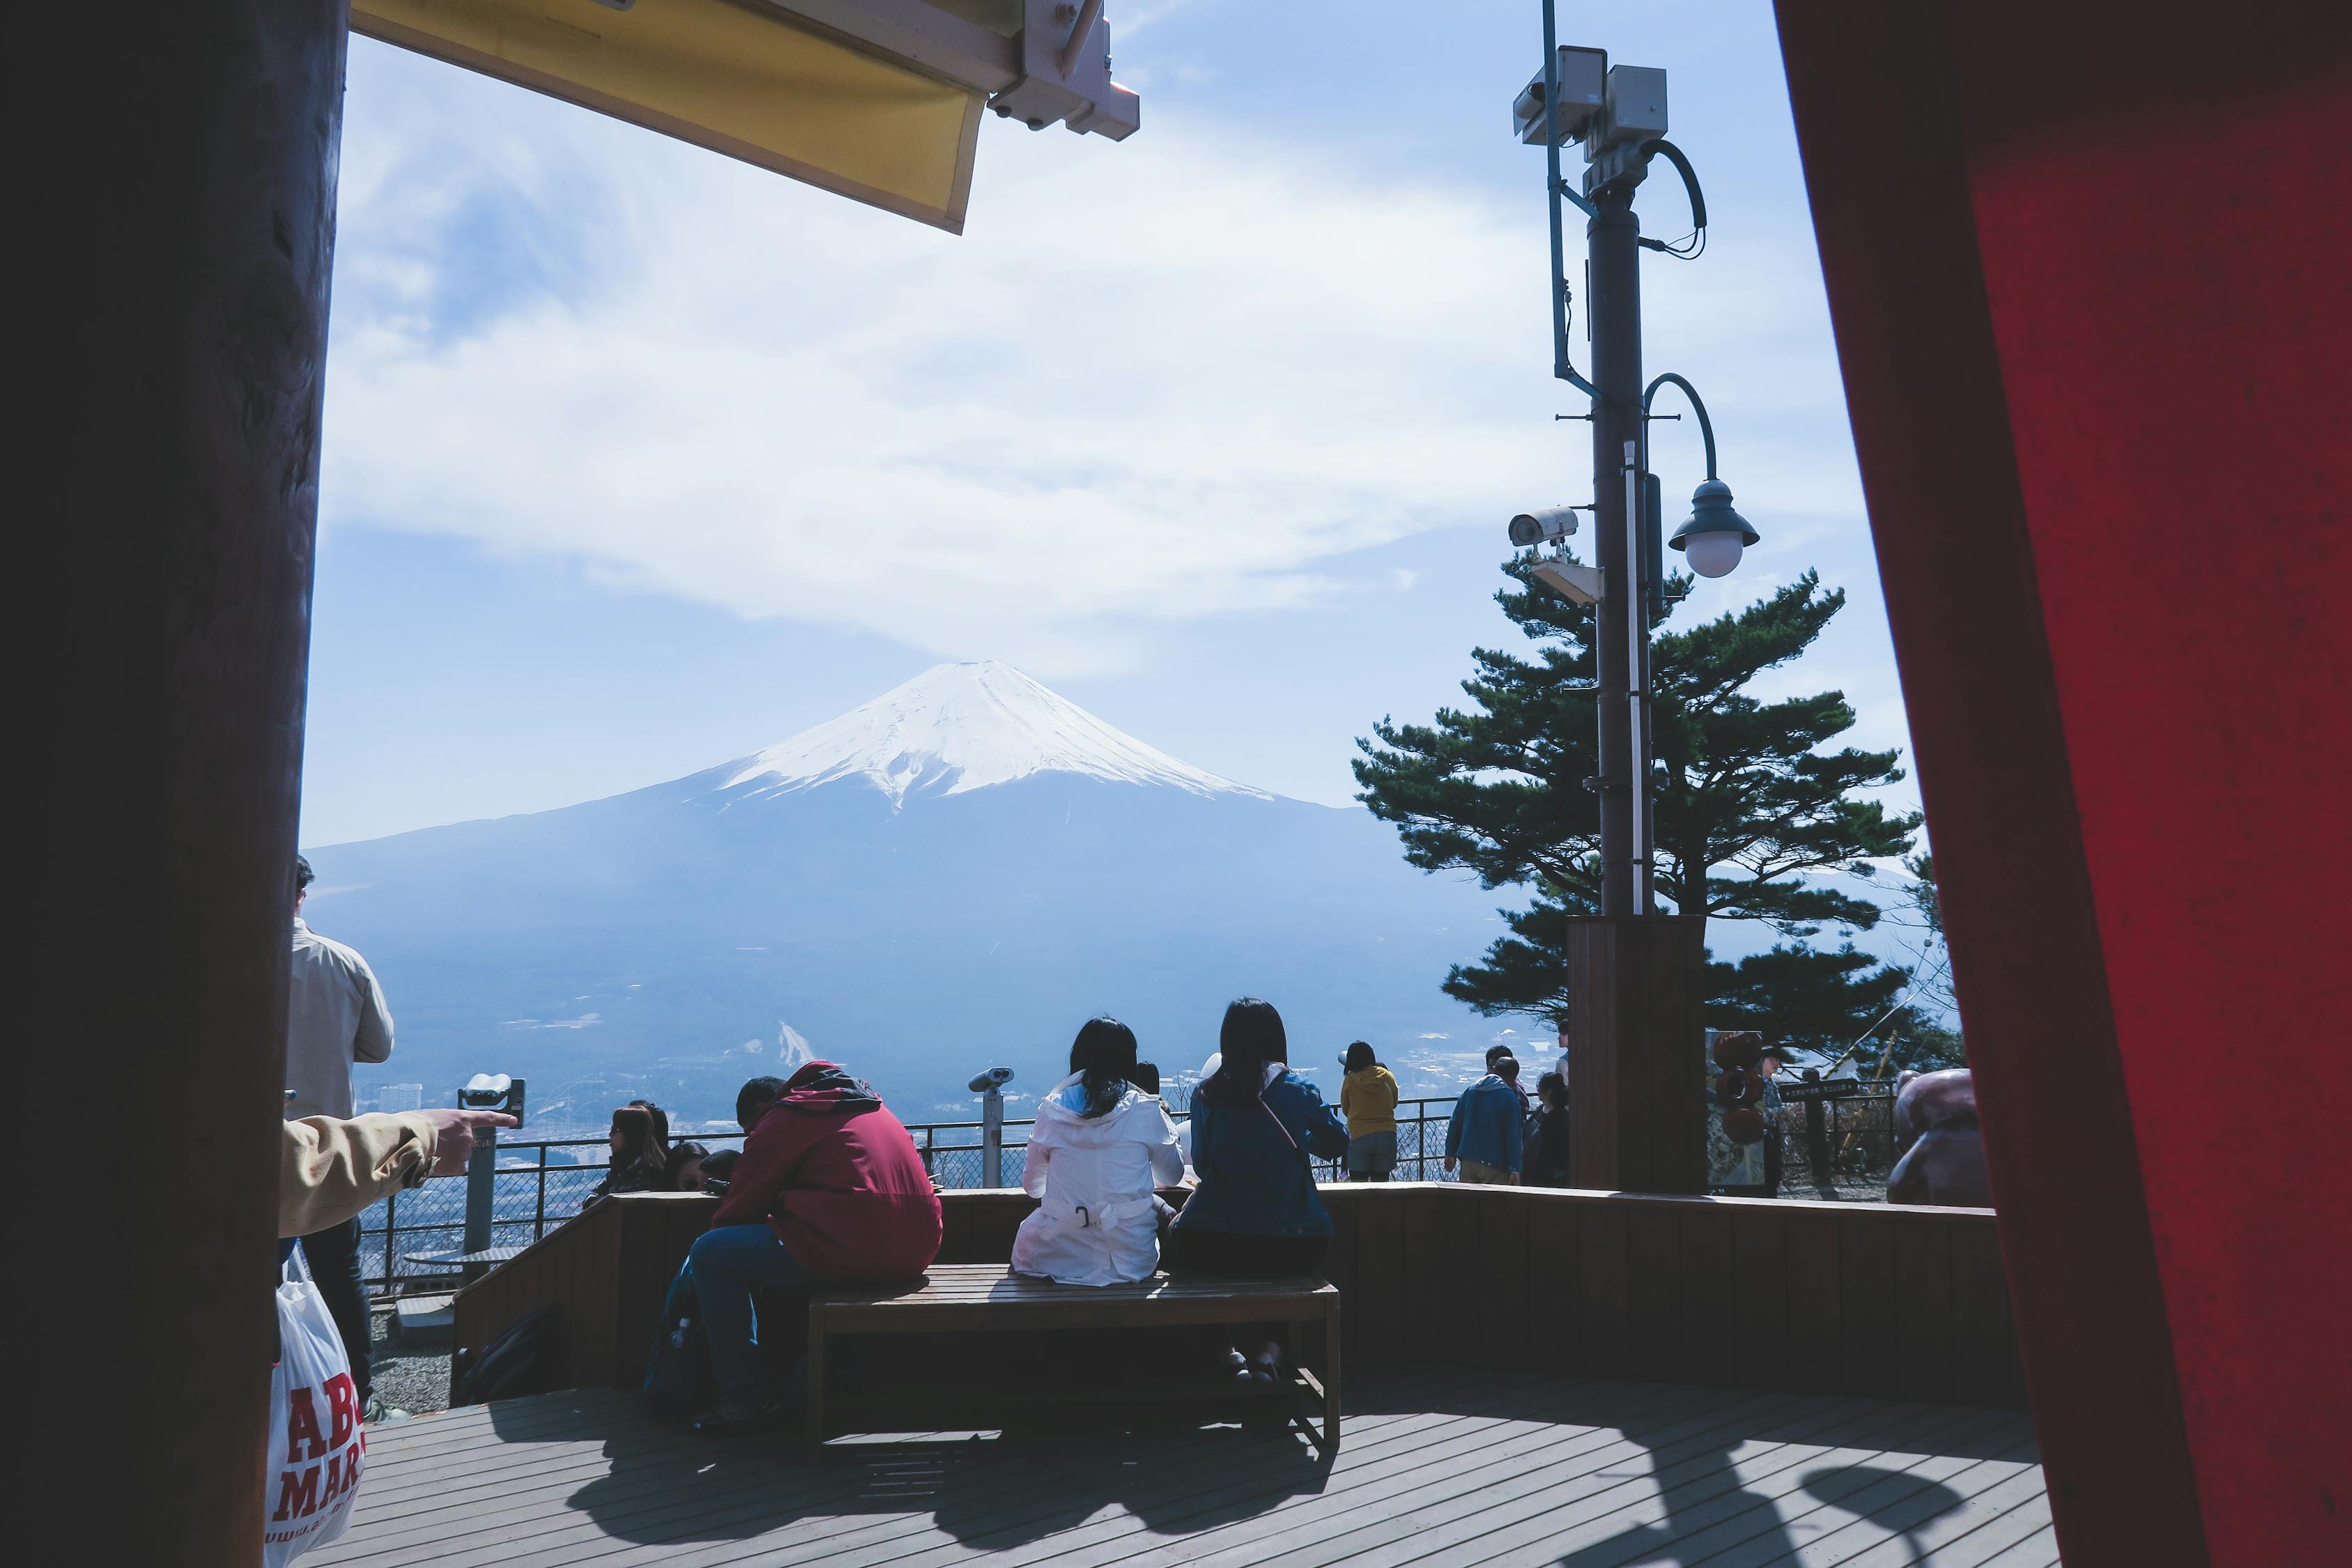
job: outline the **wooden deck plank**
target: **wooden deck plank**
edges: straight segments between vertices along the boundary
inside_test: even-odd
[[[1396,1511],[1474,1489],[1503,1468],[1559,1447],[1563,1427],[1507,1414],[1455,1428],[1446,1440],[1336,1472],[1323,1492],[1245,1520],[1211,1524],[1177,1543],[1150,1545],[1139,1550],[1131,1542],[1135,1526],[1098,1531],[1103,1538],[1094,1552],[1037,1559],[1066,1568],[1116,1562],[1141,1568],[1174,1562],[1207,1568],[1290,1554],[1307,1541],[1363,1536]],[[1607,1428],[1583,1427],[1581,1454],[1593,1455],[1611,1447]],[[1213,1516],[1216,1509],[1195,1499],[1191,1512],[1171,1522]],[[1686,1405],[1661,1407],[1696,1413],[1702,1407]],[[1606,1454],[1588,1458],[1591,1464],[1607,1464]]]
[[[1911,1545],[1943,1515],[1963,1512],[1973,1499],[2024,1468],[2021,1460],[1971,1460],[1933,1455],[1822,1508],[1799,1523],[1817,1531],[1799,1546],[1793,1557],[1770,1559],[1773,1563],[1790,1563],[1800,1568],[1836,1568],[1857,1556],[1888,1546],[1907,1553],[1889,1561],[1912,1563]],[[1839,1516],[1864,1510],[1861,1516],[1839,1521]]]
[[[1391,1548],[1333,1555],[1350,1568],[1376,1568],[1435,1560],[1468,1562],[1518,1559],[1531,1553],[1556,1553],[1564,1543],[1551,1538],[1572,1522],[1585,1521],[1579,1538],[1593,1545],[1622,1531],[1621,1520],[1634,1510],[1656,1504],[1662,1486],[1678,1489],[1679,1508],[1686,1510],[1739,1487],[1721,1456],[1740,1453],[1767,1477],[1825,1450],[1811,1437],[1825,1443],[1849,1433],[1858,1420],[1871,1432],[1914,1429],[1924,1415],[1915,1409],[1830,1400],[1821,1420],[1801,1420],[1782,1441],[1756,1444],[1665,1439],[1665,1434],[1648,1434],[1629,1444],[1629,1462],[1641,1468],[1612,1473],[1601,1486],[1565,1489],[1542,1468],[1495,1489],[1446,1521],[1452,1528],[1420,1531]]]
[[[793,1532],[794,1561],[812,1561],[833,1552],[852,1536],[919,1536],[919,1546],[937,1539],[930,1514],[962,1510],[972,1496],[985,1496],[992,1510],[1011,1510],[1025,1498],[1068,1489],[1066,1473],[1041,1473],[1016,1455],[1001,1455],[990,1449],[964,1468],[950,1488],[932,1499],[930,1511],[865,1516],[851,1514]],[[677,1518],[706,1528],[728,1529],[773,1512],[785,1500],[772,1495],[755,1497],[730,1513],[693,1506],[669,1507],[657,1502],[613,1516],[641,1532],[649,1532]],[[608,1560],[611,1564],[730,1561],[739,1544],[729,1541],[693,1552],[664,1539]],[[855,1447],[832,1449],[829,1464],[804,1471],[838,1493],[843,1458]],[[1196,1449],[1166,1468],[1179,1488],[1191,1483],[1182,1478],[1187,1467],[1232,1455],[1205,1456]],[[1369,1415],[1361,1418],[1371,1427],[1410,1417]],[[757,1544],[739,1549],[758,1557],[772,1549]],[[1263,1463],[1263,1451],[1239,1458],[1241,1464]],[[540,1557],[513,1558],[516,1563],[537,1563]],[[789,1455],[771,1455],[789,1468]],[[863,1552],[859,1561],[881,1560]]]
[[[1708,1568],[1776,1568],[1811,1561],[1802,1554],[1811,1538],[1842,1526],[1844,1506],[1878,1489],[1880,1496],[1909,1497],[1921,1480],[1933,1482],[1937,1475],[1968,1466],[1971,1461],[1930,1454],[1882,1453],[1859,1461],[1824,1468],[1809,1467],[1797,1476],[1797,1489],[1786,1494],[1787,1501],[1751,1510],[1749,1532],[1742,1539],[1703,1558]],[[1855,1551],[1881,1538],[1874,1535],[1853,1542]]]
[[[2040,1467],[2029,1462],[2008,1466],[2008,1474],[1968,1496],[1961,1507],[1915,1528],[1910,1533],[1845,1558],[1837,1568],[1913,1568],[1922,1558],[1954,1568],[1985,1560],[2051,1521]],[[1965,1542],[1975,1542],[1974,1547],[1962,1550]]]
[[[1997,1556],[1985,1560],[1981,1568],[2061,1568],[2053,1526],[2047,1526]]]
[[[1342,1500],[1349,1521],[1337,1528],[1322,1527],[1313,1542],[1306,1530],[1293,1528],[1285,1557],[1304,1564],[1340,1561],[1372,1563],[1412,1560],[1486,1528],[1462,1521],[1488,1510],[1501,1500],[1540,1491],[1546,1507],[1574,1505],[1583,1495],[1619,1485],[1621,1469],[1644,1451],[1642,1443],[1625,1437],[1616,1426],[1586,1427],[1581,1435],[1563,1443],[1559,1429],[1528,1431],[1478,1453],[1472,1464],[1425,1477],[1417,1467],[1371,1500]],[[1717,1406],[1660,1430],[1678,1433],[1677,1441],[1711,1442],[1747,1424],[1740,1415]],[[1209,1562],[1246,1562],[1245,1552],[1232,1551]],[[1790,1402],[1779,1395],[1761,1395],[1776,1404],[1765,1408],[1786,1408]]]
[[[1184,1514],[1230,1507],[1235,1498],[1263,1493],[1268,1484],[1265,1471],[1270,1447],[1260,1446],[1223,1456],[1215,1468],[1171,1468],[1166,1473],[1150,1476],[1122,1496],[1123,1512],[1103,1521],[1080,1521],[1057,1532],[1039,1530],[1041,1498],[1034,1494],[998,1514],[991,1528],[950,1549],[935,1546],[903,1560],[911,1568],[943,1557],[949,1559],[974,1541],[1003,1545],[995,1559],[1007,1564],[1049,1555],[1063,1563],[1080,1561],[1083,1547],[1109,1542],[1109,1561],[1122,1561],[1133,1549],[1125,1540],[1147,1516],[1156,1530],[1168,1528]],[[1481,1416],[1517,1397],[1512,1392],[1496,1390],[1472,1413],[1422,1415],[1382,1429],[1368,1443],[1351,1437],[1346,1447],[1353,1469],[1370,1470],[1392,1460],[1409,1463],[1413,1454],[1429,1452],[1454,1434],[1486,1435]],[[868,1556],[859,1561],[903,1561]]]
[[[1496,1512],[1495,1525],[1445,1560],[1467,1563],[1553,1558],[1574,1552],[1580,1565],[1637,1561],[1669,1543],[1694,1561],[1716,1547],[1735,1544],[1769,1525],[1775,1499],[1796,1490],[1803,1469],[1829,1457],[1853,1463],[1883,1455],[1885,1444],[1933,1438],[1969,1419],[1968,1412],[1866,1404],[1861,1415],[1793,1434],[1784,1443],[1732,1446],[1715,1454],[1682,1454],[1662,1472],[1654,1464],[1605,1494],[1586,1498],[1573,1510],[1555,1510],[1548,1494]]]
[[[1179,1445],[1177,1461],[1160,1464],[1120,1497],[1127,1514],[1160,1512],[1172,1501],[1196,1497],[1222,1482],[1256,1475],[1260,1488],[1269,1455],[1280,1453],[1278,1445],[1224,1446],[1211,1453],[1197,1442]],[[1024,1473],[1030,1489],[997,1487],[984,1477],[961,1483],[966,1489],[987,1490],[990,1517],[984,1526],[977,1521],[957,1532],[961,1540],[996,1540],[1010,1532],[1026,1540],[1053,1533],[1040,1522],[1056,1507],[1066,1508],[1071,1480],[1066,1472],[1041,1477]],[[901,1561],[911,1553],[961,1555],[969,1550],[962,1544],[942,1545],[936,1532],[887,1521],[859,1524],[845,1533],[835,1531],[824,1544],[827,1557],[856,1548],[854,1560],[861,1563]],[[1463,1417],[1413,1415],[1391,1417],[1365,1442],[1349,1441],[1349,1452],[1371,1458],[1395,1445],[1408,1455],[1444,1426]],[[693,1555],[691,1562],[714,1564],[740,1560],[737,1551],[712,1549]],[[961,1510],[967,1500],[951,1492],[938,1500],[939,1511]],[[1369,1426],[1383,1418],[1360,1415],[1355,1418]],[[796,1543],[795,1561],[812,1560]]]
[[[839,1443],[808,1464],[781,1440],[714,1444],[651,1420],[630,1395],[606,1390],[543,1396],[372,1429],[371,1469],[350,1534],[308,1559],[324,1568],[398,1568],[462,1561],[469,1568],[737,1568],[787,1561],[804,1568],[934,1568],[980,1559],[1008,1568],[1231,1568],[1272,1560],[1314,1568],[1556,1562],[1571,1552],[1579,1568],[1657,1554],[1709,1567],[1894,1568],[1916,1550],[1942,1568],[2017,1568],[2056,1562],[2028,1421],[2014,1411],[1662,1384],[1605,1384],[1458,1366],[1363,1371],[1349,1397],[1349,1441],[1328,1464],[1297,1437],[1220,1429]],[[1712,1267],[1726,1250],[1710,1233],[1699,1254]]]

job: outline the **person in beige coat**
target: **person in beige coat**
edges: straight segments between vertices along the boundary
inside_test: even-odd
[[[283,1122],[278,1235],[281,1239],[300,1237],[347,1221],[394,1191],[418,1186],[429,1177],[464,1174],[479,1127],[517,1125],[510,1114],[478,1110],[436,1110],[393,1114],[371,1114],[347,1119],[317,1115]]]

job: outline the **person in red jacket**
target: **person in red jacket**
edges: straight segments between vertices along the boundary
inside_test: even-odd
[[[943,1235],[941,1205],[910,1134],[867,1085],[830,1062],[814,1061],[798,1069],[763,1110],[746,1088],[747,1140],[710,1230],[692,1247],[688,1261],[722,1404],[702,1426],[721,1431],[754,1424],[776,1409],[763,1391],[753,1290],[802,1294],[817,1283],[894,1282],[919,1278],[935,1258]]]

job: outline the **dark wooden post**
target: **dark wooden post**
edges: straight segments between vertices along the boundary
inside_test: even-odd
[[[1570,1149],[1572,1181],[1580,1188],[1696,1194],[1705,1191],[1705,1036],[1701,1010],[1704,974],[1703,921],[1693,916],[1576,917],[1569,921]]]
[[[37,6],[12,19],[12,108],[27,135],[11,161],[16,406],[26,420],[12,467],[12,602],[32,655],[17,665],[16,773],[31,787],[18,837],[15,1039],[25,1059],[68,1064],[71,1097],[32,1100],[87,1133],[58,1184],[21,1194],[27,1223],[55,1228],[15,1251],[42,1337],[27,1356],[73,1371],[75,1398],[47,1402],[38,1440],[16,1459],[24,1496],[98,1500],[80,1524],[95,1554],[110,1561],[247,1567],[260,1558],[268,1376],[277,1348],[271,1300],[286,984],[345,26],[338,0],[188,0],[181,5]]]

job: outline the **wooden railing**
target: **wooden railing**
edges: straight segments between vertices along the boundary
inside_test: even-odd
[[[1328,1273],[1342,1292],[1346,1353],[1360,1363],[1538,1361],[1548,1372],[1971,1405],[2022,1406],[2026,1400],[1991,1211],[1833,1203],[1696,1198],[1409,1183],[1322,1187],[1336,1229]],[[667,1285],[718,1201],[697,1194],[644,1194],[617,1196],[566,1225],[457,1295],[453,1343],[474,1351],[541,1306],[558,1306],[567,1384],[636,1386]],[[1003,1263],[1033,1199],[1015,1190],[945,1193],[942,1263]]]

